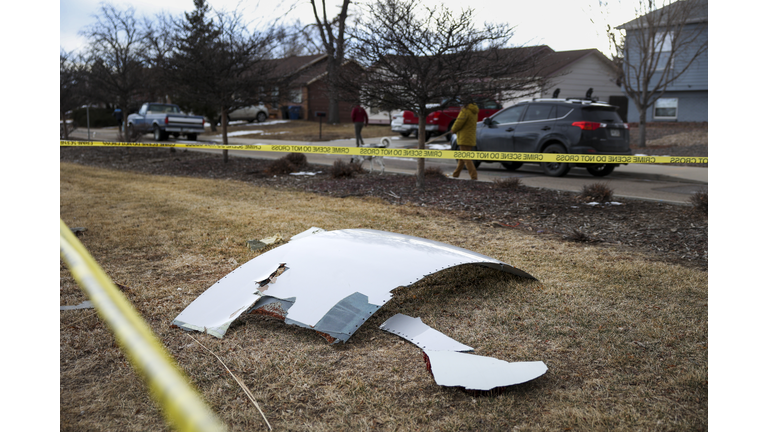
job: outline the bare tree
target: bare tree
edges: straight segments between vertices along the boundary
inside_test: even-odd
[[[354,57],[369,66],[369,72],[356,84],[360,97],[367,105],[393,109],[413,109],[419,118],[419,149],[425,149],[426,116],[431,112],[443,107],[434,103],[447,103],[460,98],[484,96],[502,99],[513,92],[530,91],[538,85],[537,62],[540,49],[506,49],[513,32],[508,26],[487,24],[476,29],[471,8],[455,15],[445,7],[428,8],[406,0],[379,0],[368,5],[367,14],[359,19],[350,35],[352,43],[350,51]],[[424,159],[419,159],[417,169],[417,186],[421,189],[424,185]],[[355,80],[349,79],[347,83],[354,84]]]
[[[647,112],[675,81],[688,71],[708,50],[707,27],[707,0],[681,0],[677,1],[665,0],[640,0],[636,13],[638,18],[615,28],[608,28],[609,38],[623,66],[622,82],[628,96],[634,102],[639,114],[639,147],[646,147],[646,122]]]
[[[143,41],[143,32],[136,18],[134,9],[130,7],[125,10],[119,10],[113,5],[106,3],[102,3],[100,9],[101,14],[96,16],[98,21],[81,32],[88,40],[87,54],[90,82],[93,91],[102,97],[106,103],[111,104],[125,112],[133,99],[137,95],[144,85],[143,75],[144,69],[144,64],[140,55]]]
[[[341,5],[339,14],[329,19],[326,0],[310,0],[316,21],[316,25],[325,51],[328,57],[327,64],[327,94],[329,99],[328,122],[334,124],[339,123],[339,89],[342,81],[338,78],[345,58],[346,40],[346,21],[351,0],[343,0]],[[318,10],[318,3],[321,7],[321,14]]]
[[[60,117],[62,122],[61,137],[67,141],[69,138],[69,130],[66,121],[66,112],[80,106],[86,101],[85,74],[85,64],[73,53],[60,50]]]
[[[173,16],[163,12],[152,18],[145,18],[143,24],[143,35],[141,57],[145,65],[146,81],[145,90],[149,100],[163,100],[167,97],[177,103],[174,88],[176,84],[174,77],[169,73],[169,62],[173,54],[175,38],[175,21]],[[188,106],[183,108],[187,110]]]
[[[236,109],[256,103],[260,96],[257,89],[265,86],[272,78],[273,62],[267,61],[275,40],[275,33],[272,28],[262,32],[249,30],[238,12],[229,13],[219,12],[212,13],[205,0],[195,0],[195,11],[185,14],[185,20],[178,21],[174,52],[168,70],[174,77],[181,98],[189,103],[197,103],[217,108],[222,127],[223,144],[228,145],[228,114]],[[228,150],[223,150],[224,160],[228,161]]]
[[[276,37],[278,41],[277,48],[274,53],[273,58],[283,58],[293,56],[302,56],[322,53],[324,49],[320,40],[318,28],[315,24],[307,25],[302,24],[298,19],[289,25],[285,25],[278,29]]]

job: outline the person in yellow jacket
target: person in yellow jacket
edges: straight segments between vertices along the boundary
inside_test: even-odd
[[[457,144],[461,151],[474,151],[476,144],[476,131],[479,108],[475,103],[465,103],[451,129],[451,132],[457,135]],[[477,172],[474,163],[470,160],[459,159],[457,167],[451,177],[458,178],[464,166],[466,166],[472,180],[477,180]]]

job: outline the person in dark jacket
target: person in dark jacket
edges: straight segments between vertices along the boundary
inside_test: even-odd
[[[368,125],[368,116],[364,108],[358,103],[353,109],[351,113],[352,120],[355,128],[356,146],[359,147],[362,145],[364,145],[363,140],[361,133],[363,127]]]
[[[476,131],[479,109],[477,105],[473,103],[466,103],[462,108],[458,116],[451,129],[452,133],[456,134],[457,138],[457,144],[461,151],[474,151],[476,146]],[[464,166],[466,166],[472,180],[477,180],[477,173],[476,168],[472,160],[467,160],[459,159],[456,170],[452,174],[452,178],[458,178]]]

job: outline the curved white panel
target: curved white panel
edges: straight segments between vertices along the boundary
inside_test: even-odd
[[[286,322],[316,329],[344,342],[374,312],[391,298],[391,291],[400,286],[408,286],[428,275],[448,268],[466,264],[484,265],[523,277],[535,279],[527,273],[496,259],[448,244],[411,236],[375,230],[352,229],[348,230],[326,231],[300,237],[257,257],[238,268],[217,282],[195,300],[174,320],[173,324],[186,329],[203,331],[221,338],[233,320],[249,309],[263,296],[292,301],[286,317]],[[273,274],[283,262],[286,269],[261,288],[258,284]]]

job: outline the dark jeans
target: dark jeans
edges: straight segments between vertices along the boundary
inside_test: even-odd
[[[356,145],[358,147],[364,144],[361,132],[362,132],[362,128],[364,127],[364,123],[362,122],[355,122],[354,125],[355,129]]]

